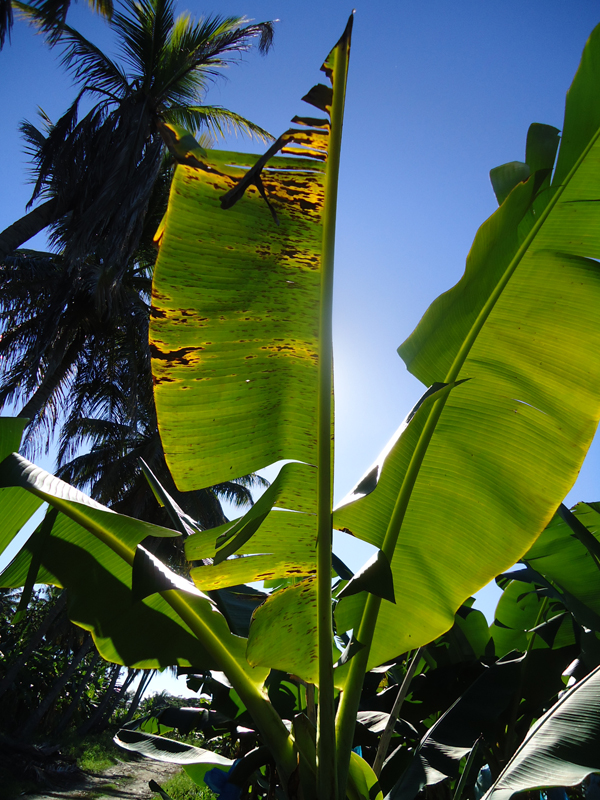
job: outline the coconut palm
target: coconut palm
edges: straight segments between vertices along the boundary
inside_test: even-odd
[[[62,50],[62,62],[80,88],[77,97],[63,117],[50,128],[35,158],[36,180],[31,202],[41,199],[46,201],[0,234],[0,258],[8,254],[48,225],[53,226],[53,242],[62,245],[64,257],[72,264],[94,252],[111,269],[117,281],[137,247],[153,185],[157,179],[165,149],[161,133],[162,122],[182,124],[194,133],[205,130],[217,137],[230,130],[268,138],[266,131],[227,109],[201,104],[211,82],[259,38],[259,50],[266,53],[272,41],[272,23],[245,24],[244,18],[212,16],[196,22],[187,15],[174,16],[174,0],[125,0],[107,22],[116,36],[120,60],[114,61],[76,30],[65,24],[57,28],[56,46]],[[47,14],[38,7],[16,4],[39,28],[53,24]],[[79,109],[82,99],[94,99],[94,106],[80,120]]]
[[[47,20],[45,27],[51,38],[56,38],[60,31],[61,26],[65,23],[67,13],[70,6],[70,0],[38,0],[32,4],[42,12]],[[0,0],[0,48],[1,50],[8,35],[9,39],[14,19],[13,10],[13,0]],[[89,0],[90,7],[107,17],[112,16],[113,6],[112,0]]]

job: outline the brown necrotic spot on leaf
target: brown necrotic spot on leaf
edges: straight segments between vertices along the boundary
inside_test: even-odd
[[[167,351],[162,351],[154,344],[150,344],[151,356],[155,359],[168,362],[171,365],[186,366],[193,362],[190,355],[204,349],[200,347],[186,347],[175,350]]]
[[[165,376],[160,377],[153,376],[153,381],[154,385],[159,385],[159,384],[171,382],[175,382],[175,379]]]

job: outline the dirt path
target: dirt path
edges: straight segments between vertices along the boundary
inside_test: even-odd
[[[161,785],[180,771],[181,766],[155,761],[144,761],[120,763],[97,775],[84,775],[81,780],[74,782],[71,788],[55,790],[40,794],[28,794],[24,796],[24,800],[93,800],[100,800],[100,798],[115,798],[119,800],[155,800],[159,796],[149,789],[148,782],[154,780]]]

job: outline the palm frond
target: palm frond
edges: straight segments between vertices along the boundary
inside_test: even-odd
[[[0,50],[3,48],[7,35],[10,42],[10,35],[13,23],[13,15],[12,0],[0,0]]]
[[[214,139],[224,138],[228,134],[242,134],[266,142],[273,141],[274,137],[264,129],[234,112],[219,106],[203,106],[172,106],[162,114],[164,120],[176,122],[194,133],[206,128]]]
[[[114,8],[112,0],[88,0],[89,4],[92,9],[106,18],[110,20],[113,14]]]
[[[167,44],[169,33],[174,23],[174,0],[141,0],[137,2],[125,0],[123,4],[124,11],[113,15],[112,26],[119,36],[122,56],[140,78],[146,92],[149,88],[148,81],[155,72],[162,52]]]
[[[244,26],[245,18],[211,16],[195,24],[180,25],[173,29],[168,46],[164,51],[160,66],[160,72],[155,79],[155,93],[160,101],[165,102],[169,96],[177,102],[181,99],[196,100],[206,90],[208,81],[219,76],[223,68],[238,60],[241,54],[250,49],[255,39],[259,36],[259,50],[264,53],[269,49],[273,33],[273,23],[269,22]]]
[[[61,27],[60,46],[63,51],[61,63],[72,75],[76,83],[81,84],[85,83],[89,91],[93,91],[90,87],[122,96],[128,93],[130,89],[126,74],[119,65],[114,62],[95,45],[76,30],[67,25]]]

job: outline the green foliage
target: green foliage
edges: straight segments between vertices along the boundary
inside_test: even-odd
[[[413,798],[424,787],[458,782],[468,796],[478,767],[487,759],[493,778],[510,779],[510,758],[535,764],[521,788],[533,788],[539,780],[579,779],[598,769],[597,672],[593,672],[557,701],[566,668],[579,678],[598,664],[598,513],[592,504],[552,521],[553,512],[577,474],[600,415],[600,296],[598,204],[600,197],[600,27],[592,34],[567,102],[565,127],[555,180],[549,180],[557,143],[556,130],[535,124],[528,133],[526,169],[508,165],[493,174],[501,207],[477,232],[462,281],[435,301],[400,351],[409,369],[429,387],[379,460],[331,516],[331,275],[337,173],[351,22],[322,67],[334,87],[315,86],[305,98],[330,119],[301,119],[261,158],[236,154],[181,154],[159,243],[152,334],[158,410],[167,458],[177,481],[189,490],[283,458],[306,462],[288,465],[260,503],[241,520],[191,534],[185,541],[194,585],[169,570],[141,543],[147,534],[170,538],[174,533],[110,513],[17,455],[8,455],[0,465],[0,488],[26,490],[61,512],[32,538],[3,576],[8,587],[41,579],[69,588],[72,618],[92,632],[99,650],[118,663],[194,665],[190,682],[213,696],[210,708],[158,712],[121,730],[114,739],[125,749],[181,764],[198,783],[214,767],[221,779],[273,797],[278,782],[283,794],[313,798]],[[374,544],[380,551],[365,574],[346,584],[336,597],[335,625],[347,648],[340,658],[331,643],[331,531],[332,525]],[[303,578],[271,594],[254,613],[250,631],[234,632],[233,616],[222,591],[246,595],[242,580]],[[500,579],[505,589],[491,632],[466,598],[524,553],[525,570]],[[174,739],[160,738],[161,726],[232,741],[229,757]],[[379,777],[371,767],[378,737],[389,723],[394,746]],[[415,651],[416,674],[398,720],[400,690]],[[156,482],[179,530],[188,532],[185,515]],[[565,567],[566,552],[575,553],[586,569]],[[557,759],[550,750],[557,740],[565,741]],[[516,646],[522,655],[497,661]]]
[[[161,788],[174,800],[212,800],[216,796],[206,787],[202,787],[193,782],[186,773],[182,771],[161,785]]]
[[[68,757],[74,759],[81,770],[93,773],[102,772],[120,761],[129,760],[128,753],[116,751],[112,739],[112,732],[106,731],[99,734],[90,734],[82,739],[76,736],[69,737],[61,746],[61,751]]]

